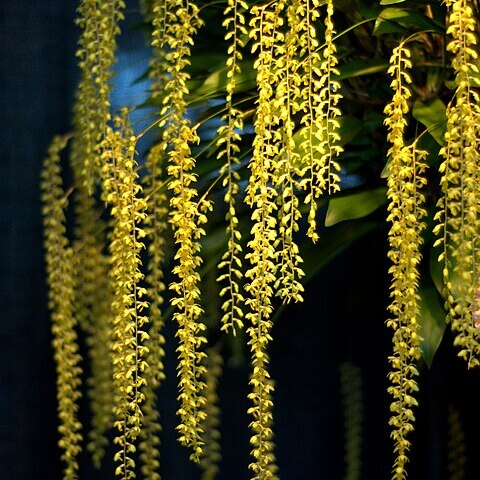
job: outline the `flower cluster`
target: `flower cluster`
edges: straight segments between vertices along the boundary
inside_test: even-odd
[[[146,385],[143,391],[145,398],[143,409],[144,423],[141,433],[141,440],[139,445],[142,475],[149,480],[159,480],[160,451],[159,449],[161,428],[157,392],[165,377],[163,360],[165,353],[163,348],[165,341],[163,333],[165,322],[161,309],[164,302],[164,294],[166,287],[164,282],[163,265],[166,259],[166,237],[168,226],[168,197],[164,185],[165,181],[164,166],[166,158],[164,141],[161,140],[151,148],[146,160],[147,175],[144,182],[147,202],[146,234],[149,240],[148,251],[148,272],[146,277],[150,300],[150,321],[149,338],[147,342],[149,370],[146,374]],[[152,37],[153,55],[150,64],[150,76],[152,80],[151,93],[153,101],[163,104],[164,88],[168,81],[165,45],[168,4],[167,0],[154,0],[152,4],[152,22],[153,26]]]
[[[228,51],[227,67],[226,104],[227,114],[222,117],[222,121],[227,123],[220,126],[217,132],[218,137],[217,146],[221,147],[217,157],[219,159],[226,157],[226,161],[221,173],[226,175],[222,185],[227,189],[224,198],[227,208],[227,248],[218,267],[221,273],[218,278],[219,282],[227,281],[227,286],[221,290],[220,296],[226,296],[222,306],[224,313],[222,320],[222,330],[230,330],[235,334],[237,328],[241,329],[243,325],[243,313],[241,306],[244,299],[240,291],[239,282],[243,276],[241,269],[242,265],[241,258],[242,249],[240,244],[241,238],[236,210],[235,198],[238,193],[238,187],[239,175],[237,169],[240,163],[238,156],[239,151],[240,133],[243,128],[243,112],[234,106],[233,97],[236,87],[236,76],[241,72],[239,64],[243,57],[241,51],[244,46],[244,41],[242,37],[247,36],[244,12],[249,6],[242,0],[229,0],[224,13],[225,19],[222,25],[228,30],[224,38],[231,41]]]
[[[200,460],[200,467],[202,471],[202,480],[216,480],[219,469],[219,462],[221,458],[220,447],[220,434],[219,430],[220,420],[220,409],[218,405],[219,396],[217,392],[219,379],[222,375],[223,359],[219,351],[218,346],[208,349],[205,364],[206,371],[205,378],[206,417],[202,426],[204,433],[205,444],[203,454]]]
[[[195,161],[191,151],[191,146],[200,140],[186,115],[187,105],[186,96],[188,92],[187,81],[189,76],[185,69],[189,64],[190,50],[196,30],[202,25],[197,5],[189,1],[174,0],[167,13],[167,21],[165,29],[165,44],[168,50],[166,57],[169,80],[165,86],[164,106],[161,113],[164,117],[159,126],[165,128],[163,136],[169,159],[167,172],[172,178],[168,186],[171,192],[170,209],[170,222],[172,226],[177,250],[175,256],[177,263],[172,270],[177,279],[169,288],[175,293],[171,303],[176,310],[173,316],[178,324],[177,336],[180,342],[177,350],[179,357],[178,373],[179,379],[179,395],[180,407],[177,413],[180,417],[180,423],[178,427],[180,443],[192,449],[191,459],[198,461],[202,453],[201,424],[205,417],[204,407],[205,401],[202,391],[205,385],[202,379],[205,369],[201,362],[205,355],[201,348],[206,341],[202,334],[206,327],[199,319],[203,311],[199,304],[200,294],[199,286],[200,277],[198,270],[202,260],[199,254],[201,249],[200,238],[206,233],[202,227],[207,221],[205,213],[212,208],[209,201],[197,202],[197,190],[193,187],[198,177],[193,172]]]
[[[467,361],[469,367],[480,366],[480,331],[476,322],[475,313],[480,307],[476,294],[480,285],[480,195],[479,191],[480,173],[479,151],[480,147],[480,86],[478,62],[477,31],[478,25],[471,6],[467,0],[446,1],[449,12],[449,26],[446,32],[453,37],[446,48],[453,54],[452,66],[455,72],[456,89],[454,97],[447,108],[447,131],[445,135],[446,146],[440,151],[444,158],[440,171],[442,175],[441,184],[443,195],[439,203],[439,210],[436,216],[437,222],[436,233],[441,235],[436,245],[443,245],[443,251],[439,260],[444,262],[444,279],[447,287],[446,304],[449,319],[452,323],[452,329],[458,333],[454,343],[460,347],[459,355]]]
[[[414,428],[413,424],[415,420],[413,409],[418,403],[413,395],[418,389],[416,378],[418,374],[416,363],[421,355],[418,317],[419,313],[419,300],[418,291],[420,252],[422,241],[421,232],[426,227],[422,219],[426,214],[424,207],[424,195],[420,192],[426,183],[424,173],[426,166],[423,162],[427,152],[419,150],[416,143],[405,145],[404,133],[407,123],[405,116],[409,110],[408,103],[411,93],[408,86],[412,81],[409,72],[412,66],[409,50],[403,42],[393,50],[388,72],[393,79],[391,84],[394,94],[391,102],[385,108],[386,117],[384,122],[389,130],[387,138],[390,144],[389,154],[391,161],[388,183],[389,214],[387,219],[391,224],[389,235],[390,248],[388,255],[393,264],[388,271],[392,276],[389,311],[393,315],[386,324],[393,329],[393,353],[389,358],[392,369],[389,375],[391,386],[387,389],[393,398],[390,408],[392,414],[390,421],[394,443],[395,459],[392,479],[403,480],[406,476],[407,455],[411,445],[407,437]]]
[[[272,103],[272,108],[278,118],[279,126],[272,131],[273,141],[279,144],[278,154],[273,163],[272,182],[278,193],[278,227],[279,237],[275,244],[277,260],[278,276],[275,285],[275,289],[284,302],[295,301],[302,301],[303,287],[299,281],[305,274],[300,266],[302,261],[297,244],[293,237],[299,229],[298,222],[301,216],[299,209],[299,200],[297,194],[299,185],[298,180],[302,173],[300,169],[300,156],[295,147],[294,137],[295,123],[293,119],[298,110],[298,100],[300,96],[301,79],[299,72],[297,54],[298,25],[299,17],[296,12],[298,5],[292,3],[286,10],[288,28],[285,34],[280,35],[274,46],[273,86],[275,90],[275,97]]]
[[[308,222],[309,224],[308,235],[314,242],[318,240],[316,217],[317,207],[317,199],[326,192],[332,194],[339,190],[340,179],[339,175],[340,167],[336,159],[343,150],[339,143],[340,139],[338,131],[339,127],[338,117],[342,114],[338,105],[341,99],[339,82],[333,76],[338,75],[336,47],[333,41],[334,31],[333,17],[334,9],[332,0],[328,0],[325,21],[325,44],[321,49],[316,34],[315,23],[320,16],[320,7],[322,3],[318,0],[301,0],[299,4],[298,14],[301,18],[298,27],[299,50],[302,60],[303,69],[300,108],[303,113],[301,124],[305,126],[300,130],[302,138],[301,147],[303,154],[304,169],[300,186],[308,191],[305,201],[309,206]]]
[[[59,446],[63,450],[62,459],[65,463],[64,480],[75,480],[78,476],[78,456],[81,450],[82,436],[81,432],[82,426],[78,418],[81,381],[81,358],[77,341],[77,320],[74,315],[75,285],[73,252],[66,234],[66,220],[64,211],[67,205],[67,198],[62,186],[61,165],[61,153],[67,143],[67,137],[56,136],[53,139],[43,166],[41,183],[43,219],[49,306],[51,311],[54,358],[56,364],[58,413],[60,424],[58,429],[60,434]]]
[[[285,3],[274,2],[265,6],[253,6],[250,34],[254,41],[252,52],[259,51],[254,66],[257,71],[257,80],[259,97],[254,125],[255,133],[246,201],[254,210],[251,217],[254,222],[251,232],[252,238],[248,244],[250,251],[245,257],[252,265],[245,275],[249,282],[245,287],[248,297],[245,304],[251,309],[246,316],[251,325],[247,330],[250,337],[249,344],[251,349],[253,370],[250,382],[253,391],[248,395],[254,405],[248,411],[254,417],[250,425],[253,434],[251,438],[253,462],[250,466],[256,479],[265,478],[275,478],[276,469],[272,438],[272,405],[271,397],[273,386],[268,373],[268,355],[266,350],[270,340],[272,306],[273,288],[277,271],[275,245],[277,234],[275,213],[277,209],[276,200],[277,193],[272,182],[273,177],[274,163],[279,152],[279,147],[275,140],[273,132],[281,122],[274,108],[274,63],[275,45],[283,42],[283,35],[279,30],[283,23],[282,13]]]
[[[144,345],[149,336],[145,330],[148,320],[144,313],[149,304],[145,299],[147,292],[140,284],[144,276],[140,269],[141,265],[140,255],[145,246],[141,240],[147,235],[141,226],[145,220],[146,201],[141,197],[142,189],[138,182],[138,175],[136,171],[135,148],[137,140],[127,123],[127,114],[124,110],[122,117],[115,118],[117,130],[107,127],[107,134],[102,146],[102,174],[104,199],[111,209],[113,227],[110,242],[110,271],[114,293],[112,304],[113,316],[113,334],[112,348],[113,378],[115,386],[115,420],[114,425],[118,430],[118,434],[114,441],[119,447],[114,460],[120,463],[115,473],[125,480],[135,477],[133,454],[136,450],[134,443],[140,432],[142,419],[141,405],[144,399],[144,395],[141,390],[145,383],[145,375],[148,365],[145,360],[149,349]]]
[[[106,225],[97,209],[95,197],[90,195],[82,182],[83,174],[83,156],[85,152],[85,145],[80,134],[79,128],[71,141],[70,158],[75,180],[74,203],[75,222],[74,229],[74,254],[76,278],[75,301],[75,315],[82,330],[85,334],[91,368],[91,374],[87,381],[89,402],[92,413],[92,422],[87,449],[91,452],[94,465],[99,468],[108,443],[107,434],[113,422],[113,392],[112,369],[110,354],[110,342],[111,308],[112,293],[108,271],[108,258],[104,252],[106,243]]]
[[[109,94],[111,89],[110,84],[112,73],[112,68],[115,61],[116,37],[120,32],[119,23],[123,18],[123,12],[125,5],[124,0],[82,0],[78,9],[78,17],[76,22],[82,31],[77,52],[81,74],[81,78],[77,93],[76,114],[78,133],[82,140],[83,154],[78,158],[81,162],[77,169],[81,172],[81,181],[90,194],[92,194],[95,182],[100,179],[100,163],[99,146],[106,132],[107,125],[111,118]]]

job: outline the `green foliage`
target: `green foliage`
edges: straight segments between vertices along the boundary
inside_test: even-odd
[[[419,305],[420,311],[419,315],[420,329],[420,337],[422,338],[421,347],[424,360],[429,368],[431,366],[436,352],[442,340],[446,328],[446,324],[444,320],[444,311],[442,303],[438,293],[432,285],[427,286],[423,286],[419,288]]]
[[[380,187],[376,189],[364,191],[343,196],[332,198],[329,202],[328,208],[325,221],[325,226],[330,227],[340,222],[355,219],[362,218],[368,215],[386,203],[386,191],[385,187]]]

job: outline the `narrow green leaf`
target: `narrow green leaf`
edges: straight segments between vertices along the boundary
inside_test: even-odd
[[[420,329],[420,334],[423,340],[421,344],[422,354],[426,363],[430,368],[435,354],[441,342],[446,327],[445,318],[445,312],[441,301],[437,291],[433,285],[432,286],[422,287],[419,289],[420,303],[420,313],[419,317]]]
[[[402,3],[406,0],[381,0],[380,5],[390,5],[400,3]]]
[[[334,198],[330,199],[325,222],[325,226],[330,227],[342,221],[356,219],[365,217],[387,202],[386,193],[386,187],[380,187],[375,189]]]
[[[424,30],[442,32],[443,30],[441,26],[425,15],[415,10],[396,8],[386,8],[381,12],[376,21],[373,33],[375,35],[379,35],[393,33],[406,33],[412,30]]]
[[[228,79],[227,74],[228,70],[225,66],[207,76],[201,85],[191,90],[190,96],[190,100],[193,101],[200,99],[204,100],[206,99],[224,95]],[[236,93],[248,90],[255,87],[256,72],[253,68],[253,62],[245,61],[242,64],[241,72],[236,74]]]
[[[445,142],[444,138],[447,124],[446,111],[446,105],[437,97],[435,98],[424,102],[417,100],[414,104],[412,111],[413,117],[425,126],[428,131],[439,145],[443,146]]]
[[[384,60],[378,59],[360,59],[358,60],[352,60],[342,66],[339,70],[340,74],[337,78],[339,80],[373,74],[384,71],[389,67],[389,63]]]

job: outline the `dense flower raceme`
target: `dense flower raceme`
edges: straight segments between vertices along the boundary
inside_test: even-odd
[[[75,480],[78,476],[78,456],[81,450],[82,436],[81,432],[82,426],[78,418],[81,378],[82,370],[76,328],[78,323],[74,313],[75,285],[73,250],[66,235],[66,226],[65,209],[67,205],[67,197],[62,187],[61,162],[61,153],[67,144],[67,137],[56,136],[52,141],[43,167],[41,188],[43,209],[47,280],[49,288],[48,300],[52,316],[52,326],[53,346],[57,375],[57,394],[60,438],[59,445],[63,451],[62,458],[65,464],[64,480]]]
[[[426,183],[424,173],[426,166],[423,161],[427,153],[418,149],[416,142],[407,146],[404,138],[406,123],[405,116],[408,112],[408,100],[411,95],[409,87],[412,81],[409,71],[412,67],[410,51],[403,42],[393,50],[389,72],[393,79],[391,84],[394,94],[391,102],[385,109],[386,118],[385,123],[389,129],[388,140],[391,146],[389,150],[391,161],[388,183],[389,213],[388,220],[392,224],[389,234],[390,251],[388,255],[393,264],[389,270],[392,275],[390,312],[392,316],[387,323],[394,331],[393,340],[393,353],[389,358],[392,368],[389,378],[392,384],[388,389],[393,398],[390,423],[395,447],[395,460],[392,478],[400,480],[406,477],[405,466],[410,443],[406,437],[414,428],[413,407],[417,406],[417,401],[413,395],[418,389],[415,378],[418,374],[416,363],[420,357],[419,312],[419,301],[418,290],[419,272],[418,268],[421,258],[420,249],[422,242],[421,232],[426,227],[422,219],[426,214],[422,189]]]
[[[170,313],[175,321],[178,359],[179,442],[190,448],[191,459],[199,462],[205,479],[214,479],[219,471],[220,450],[218,386],[222,369],[222,342],[206,349],[207,341],[227,332],[226,345],[241,341],[246,333],[251,357],[250,389],[251,479],[279,479],[273,443],[274,382],[270,376],[269,353],[276,304],[303,301],[305,269],[301,247],[303,230],[314,243],[319,239],[319,204],[325,197],[340,191],[340,162],[348,158],[342,128],[350,113],[355,82],[339,85],[339,58],[349,59],[336,40],[368,22],[363,21],[336,34],[334,0],[276,0],[253,4],[240,0],[225,0],[222,17],[226,54],[218,109],[205,115],[216,120],[212,141],[200,138],[205,120],[191,108],[197,83],[194,59],[203,15],[211,6],[184,0],[145,0],[140,3],[151,26],[150,99],[157,108],[155,139],[144,160],[137,158],[137,142],[144,136],[129,125],[127,110],[115,117],[110,107],[117,36],[125,7],[123,0],[80,0],[77,23],[81,30],[77,55],[81,74],[73,114],[73,135],[68,154],[73,181],[72,229],[67,229],[67,194],[62,186],[60,152],[66,145],[66,137],[55,137],[46,159],[42,180],[45,245],[57,383],[60,442],[67,480],[77,478],[82,437],[78,414],[82,371],[77,336],[84,335],[88,363],[86,384],[92,420],[86,443],[96,467],[100,467],[108,445],[109,431],[114,428],[116,475],[123,480],[134,478],[140,471],[146,480],[160,479],[160,415],[157,395],[164,378],[164,327]],[[420,147],[422,134],[410,137],[409,117],[417,91],[412,74],[419,53],[414,45],[427,40],[420,33],[399,42],[395,25],[386,45],[395,45],[389,68],[393,97],[384,110],[386,130],[375,133],[388,141],[388,209],[391,287],[388,325],[393,331],[393,352],[390,356],[391,425],[395,457],[392,478],[405,479],[411,433],[414,428],[418,369],[421,352],[419,309],[421,252],[426,218],[425,195],[427,153]],[[480,362],[479,160],[480,116],[477,1],[447,0],[449,51],[454,75],[452,98],[446,110],[446,128],[436,232],[441,246],[447,311],[461,354],[472,367]],[[205,326],[200,278],[217,267],[220,286],[219,333]],[[213,209],[212,191],[219,200],[225,243],[212,254],[202,251]],[[358,428],[347,433],[348,476],[355,479],[360,469]],[[198,158],[216,162],[214,183],[205,188],[211,177],[199,175]],[[347,404],[346,414],[359,424],[359,406]],[[163,270],[171,262],[170,306]],[[254,86],[249,87],[247,78],[253,64]],[[382,21],[377,21],[376,41],[381,38]]]
[[[111,119],[109,94],[111,90],[112,69],[115,61],[116,37],[120,33],[119,22],[124,18],[123,13],[125,6],[124,0],[81,0],[79,5],[77,23],[82,31],[77,52],[81,74],[81,78],[77,92],[76,119],[78,133],[81,138],[82,155],[77,158],[80,163],[78,167],[81,183],[91,194],[100,177],[100,168],[99,155],[101,142],[105,135],[107,124]]]
[[[236,76],[241,73],[239,64],[243,57],[241,51],[245,46],[243,38],[248,34],[244,13],[248,8],[247,4],[241,0],[229,0],[224,13],[225,19],[223,23],[227,31],[224,39],[231,42],[228,51],[229,57],[227,61],[228,77],[226,88],[226,102],[227,114],[222,117],[223,124],[218,128],[218,139],[217,143],[220,148],[217,159],[227,158],[222,170],[225,175],[223,186],[227,188],[224,199],[228,207],[226,218],[228,223],[226,232],[228,236],[227,248],[218,267],[221,273],[218,278],[219,282],[226,282],[226,286],[220,291],[220,296],[226,297],[222,305],[223,314],[222,321],[222,329],[227,331],[231,330],[235,335],[237,328],[241,329],[243,325],[242,319],[244,315],[241,306],[244,298],[241,292],[239,283],[243,276],[241,256],[242,250],[240,243],[242,238],[236,211],[236,197],[239,189],[238,182],[240,177],[237,169],[240,163],[238,156],[240,150],[239,143],[241,139],[240,133],[243,128],[243,112],[233,105],[233,97],[236,87]]]
[[[119,464],[116,473],[127,480],[135,477],[133,455],[136,450],[135,441],[140,434],[142,415],[141,405],[144,401],[144,394],[141,389],[146,383],[145,377],[149,365],[145,361],[148,351],[145,343],[149,337],[145,329],[148,319],[144,312],[149,305],[145,299],[147,292],[141,283],[145,275],[140,271],[141,263],[140,255],[145,246],[143,242],[146,233],[142,226],[145,219],[146,202],[142,197],[142,191],[136,171],[135,150],[137,139],[129,127],[125,111],[122,116],[115,119],[117,130],[108,127],[102,150],[102,161],[103,193],[105,201],[111,208],[112,224],[110,243],[110,271],[114,292],[112,307],[113,318],[112,347],[113,378],[116,391],[114,400],[115,426],[118,432],[115,442],[119,448],[114,458]]]
[[[444,161],[440,170],[442,174],[441,185],[443,195],[439,203],[439,211],[436,216],[438,223],[436,230],[440,237],[436,244],[444,247],[439,260],[444,262],[444,278],[447,289],[447,308],[448,318],[457,334],[455,342],[460,348],[459,355],[467,361],[469,367],[480,365],[480,269],[479,244],[480,219],[478,213],[480,206],[479,174],[480,126],[480,87],[478,53],[478,21],[474,17],[472,7],[468,1],[447,1],[449,13],[449,25],[447,33],[452,36],[447,48],[453,56],[452,65],[455,72],[455,94],[447,109],[447,131],[445,137],[446,144],[441,151]]]

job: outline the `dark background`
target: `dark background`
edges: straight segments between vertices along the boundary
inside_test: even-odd
[[[77,32],[73,22],[77,2],[61,0],[0,0],[0,7],[0,202],[1,314],[0,337],[0,480],[55,480],[61,478],[56,428],[55,383],[46,300],[38,184],[42,157],[53,134],[68,131],[72,95],[77,75],[74,55]],[[389,479],[391,447],[387,422],[389,398],[386,393],[387,358],[390,348],[390,334],[384,325],[388,288],[385,227],[366,236],[332,262],[308,285],[305,303],[288,309],[275,326],[271,351],[273,376],[277,382],[275,401],[276,442],[281,478],[288,480],[341,479],[343,474],[343,425],[338,368],[343,361],[350,360],[362,368],[364,406],[363,479]],[[466,429],[469,458],[468,479],[477,478],[479,379],[478,374],[466,373],[462,362],[457,360],[446,339],[437,356],[432,369],[424,371],[421,381],[420,409],[410,478],[426,480],[446,479],[446,414],[448,405],[453,404],[460,410]],[[223,447],[221,479],[238,480],[249,478],[247,394],[248,366],[234,368],[227,365],[220,387]],[[175,378],[173,326],[170,322],[167,333],[167,380],[160,398],[164,427],[162,451],[162,477],[166,480],[199,478],[198,470],[187,462],[187,454],[175,442]],[[143,40],[139,31],[123,26],[126,33],[120,43],[118,77],[125,90],[117,90],[113,98],[118,107],[134,91],[127,88],[146,62],[146,50],[139,50]],[[86,456],[82,460],[82,479],[111,478],[108,464],[102,474],[94,473]],[[131,4],[126,25],[135,25],[138,19]],[[134,88],[139,100],[146,92]]]

